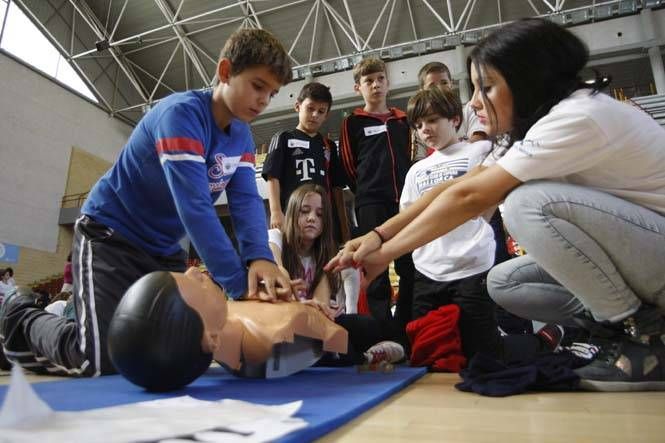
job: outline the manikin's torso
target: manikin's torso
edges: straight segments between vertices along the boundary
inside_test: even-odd
[[[296,302],[281,302],[269,303],[258,301],[229,301],[228,306],[228,318],[222,334],[221,347],[214,352],[214,359],[233,369],[239,369],[242,361],[252,364],[261,364],[270,357],[274,345],[280,343],[292,343],[296,335],[323,341],[323,351],[346,353],[348,334],[345,329],[331,321],[314,307]]]

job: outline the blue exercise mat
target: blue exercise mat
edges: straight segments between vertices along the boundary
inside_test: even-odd
[[[87,379],[76,379],[32,384],[35,390],[55,411],[77,411],[186,395],[203,400],[235,399],[268,405],[280,404],[303,399],[303,405],[296,416],[308,421],[307,427],[286,436],[279,442],[295,442],[310,441],[322,436],[356,417],[424,375],[427,371],[423,368],[396,367],[392,373],[370,372],[359,372],[354,368],[311,368],[288,377],[277,379],[244,379],[235,377],[222,368],[213,367],[193,383],[183,389],[166,393],[150,393],[132,384],[118,375]],[[0,390],[0,401],[4,400],[8,386],[2,386]]]

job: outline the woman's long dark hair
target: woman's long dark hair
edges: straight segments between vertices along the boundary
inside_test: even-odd
[[[488,67],[496,70],[505,78],[513,97],[513,120],[512,128],[508,135],[508,147],[516,140],[522,140],[532,125],[545,115],[558,103],[577,89],[590,88],[595,93],[609,84],[609,78],[601,77],[597,72],[595,80],[583,82],[579,74],[587,63],[589,55],[588,48],[579,38],[561,26],[547,20],[536,18],[529,18],[510,23],[495,31],[479,43],[471,52],[467,61],[467,69],[469,73],[472,63],[478,75],[480,90],[484,100],[490,109],[488,117],[495,125],[497,121],[495,110],[485,94],[483,88],[482,69]]]
[[[288,200],[283,231],[282,264],[292,278],[304,278],[304,270],[298,253],[302,248],[301,232],[298,226],[298,219],[303,201],[308,194],[320,194],[322,203],[322,233],[314,242],[311,249],[311,256],[315,263],[315,271],[313,280],[308,294],[311,295],[325,273],[330,284],[331,296],[336,293],[340,285],[338,273],[324,272],[323,267],[336,253],[335,243],[333,237],[331,206],[328,195],[322,186],[314,184],[304,184],[296,189],[291,195]]]

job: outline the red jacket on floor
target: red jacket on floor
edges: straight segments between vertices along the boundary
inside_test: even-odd
[[[443,306],[418,319],[412,321],[407,324],[406,331],[410,341],[412,350],[410,360],[412,366],[427,366],[434,372],[459,372],[466,364],[466,360],[462,352],[461,340],[458,325],[460,313],[459,306],[450,304]]]

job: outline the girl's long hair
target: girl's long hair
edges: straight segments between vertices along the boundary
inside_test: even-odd
[[[496,70],[505,78],[513,97],[513,116],[512,129],[507,135],[506,143],[508,147],[518,140],[522,140],[533,124],[548,113],[557,104],[577,89],[586,88],[592,89],[594,94],[609,84],[610,78],[601,76],[596,71],[596,78],[590,81],[581,81],[580,72],[588,62],[589,52],[584,43],[572,33],[561,26],[547,20],[536,18],[528,18],[519,20],[501,27],[479,43],[472,51],[467,60],[467,68],[469,75],[472,64],[478,74],[480,92],[489,109],[488,117],[496,125],[497,119],[495,109],[485,94],[483,84],[482,69],[488,67]]]
[[[314,241],[309,254],[313,258],[315,265],[314,277],[308,295],[311,295],[323,276],[327,275],[330,286],[331,294],[336,294],[340,284],[340,279],[338,273],[325,272],[322,267],[335,255],[337,251],[333,237],[331,205],[328,195],[322,186],[310,183],[298,187],[291,195],[288,200],[283,231],[282,263],[292,278],[304,278],[304,271],[298,251],[302,250],[302,238],[298,223],[298,219],[303,202],[307,194],[315,193],[321,195],[322,207],[322,234]]]

